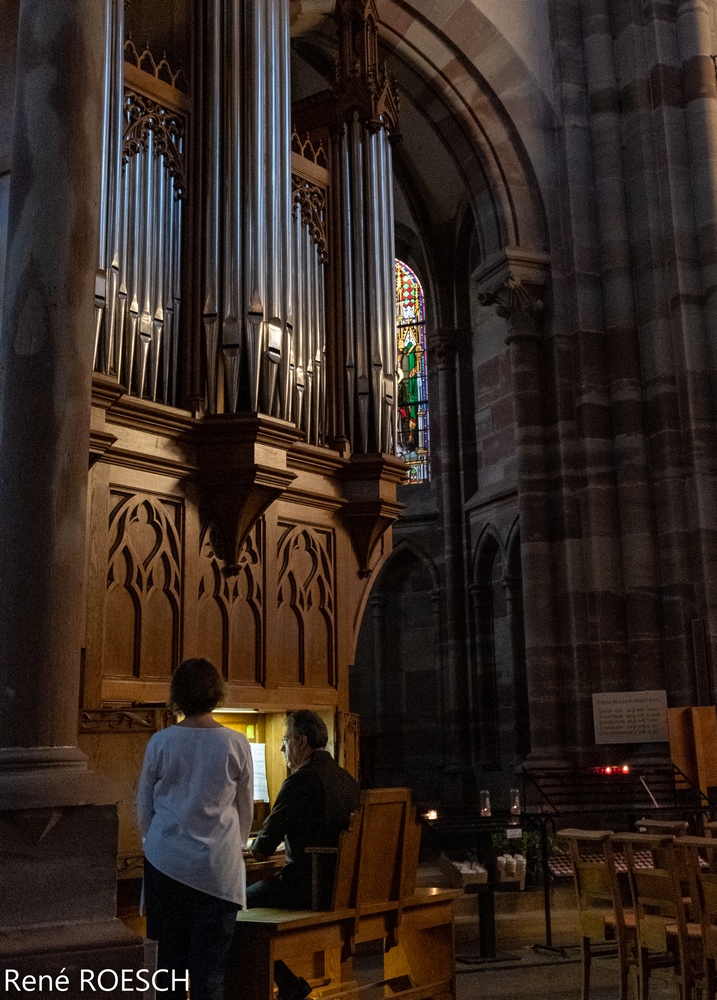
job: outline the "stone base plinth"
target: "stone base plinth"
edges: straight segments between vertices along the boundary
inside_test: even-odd
[[[104,997],[155,1000],[152,978],[156,965],[156,944],[137,937],[117,919],[102,922],[70,923],[24,928],[20,931],[0,931],[0,994],[7,997],[33,995],[45,998],[66,998],[73,1000],[100,995]],[[160,975],[156,982],[161,989],[169,985]]]
[[[0,995],[10,997],[31,994],[44,998],[75,998],[92,996],[154,998],[152,975],[156,966],[156,947],[128,929],[116,917],[117,842],[118,838],[117,792],[107,780],[87,770],[87,757],[75,747],[0,749]],[[138,970],[148,970],[144,976],[137,976]]]

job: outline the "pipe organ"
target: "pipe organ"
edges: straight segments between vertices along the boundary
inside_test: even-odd
[[[124,61],[108,57],[105,145],[105,180],[102,210],[101,256],[96,295],[95,369],[113,377],[132,395],[173,406],[178,403],[179,339],[181,295],[182,207],[185,188],[186,150],[190,105],[182,72],[173,72],[165,58],[157,62],[149,50],[138,51],[131,39],[123,44]],[[119,5],[110,38],[114,48],[121,37],[121,11]]]
[[[205,261],[202,316],[206,353],[206,404],[210,412],[260,412],[290,420],[291,394],[291,189],[289,61],[289,1],[231,3],[215,0],[206,7],[207,56],[205,74],[207,140],[204,144],[204,239]]]
[[[327,440],[327,387],[325,273],[328,257],[327,229],[328,189],[329,183],[328,162],[323,148],[315,150],[309,139],[303,144],[295,132],[292,145],[292,186],[293,198],[292,231],[294,290],[294,317],[293,340],[290,346],[290,380],[286,411],[297,426],[305,432],[307,442],[323,445]]]
[[[291,136],[289,0],[212,0],[198,17],[204,44],[191,87],[202,97],[194,112],[184,73],[123,37],[124,3],[112,0],[109,10],[102,235],[96,297],[95,369],[116,379],[132,395],[174,406],[184,404],[182,387],[192,381],[182,370],[197,353],[202,357],[204,410],[210,413],[260,412],[293,423],[313,445],[347,442],[352,453],[395,453],[397,400],[392,173],[391,143],[399,126],[393,83],[379,69],[376,15],[373,0],[344,0],[336,6],[339,50],[336,88],[311,100],[313,115],[298,105],[294,110],[303,128]],[[181,278],[190,273],[201,284],[196,309],[185,311]],[[198,206],[196,232],[188,238],[185,206],[190,176],[199,182],[190,194]],[[187,260],[188,246],[201,249]]]
[[[394,86],[379,69],[374,0],[337,4],[338,70],[334,88],[292,106],[290,96],[290,0],[163,0],[159,13],[145,6],[151,0],[108,0],[102,219],[96,290],[85,667],[83,677],[83,740],[94,766],[111,774],[128,791],[121,821],[121,854],[130,859],[140,851],[131,813],[132,786],[143,742],[160,721],[173,666],[185,656],[208,655],[225,675],[228,708],[257,716],[255,734],[279,731],[286,709],[311,707],[334,719],[338,757],[355,765],[356,727],[348,711],[348,672],[370,583],[390,552],[390,527],[402,510],[395,496],[406,469],[394,453],[397,394],[391,148],[398,122]],[[126,36],[125,23],[150,27],[181,8],[191,45],[179,42],[168,56]],[[266,736],[271,789],[283,778],[281,756]],[[189,47],[193,54],[185,74],[175,56]]]

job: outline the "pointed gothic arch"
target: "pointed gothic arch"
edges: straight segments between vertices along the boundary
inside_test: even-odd
[[[351,708],[362,715],[362,769],[364,782],[381,786],[405,784],[413,788],[416,800],[427,801],[436,796],[440,783],[440,762],[437,750],[440,744],[443,693],[439,641],[441,607],[438,569],[428,554],[412,543],[403,543],[394,550],[381,571],[367,604],[358,641],[355,664],[351,669]]]

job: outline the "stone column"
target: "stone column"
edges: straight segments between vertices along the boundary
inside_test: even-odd
[[[525,643],[524,639],[522,577],[507,575],[502,580],[505,595],[507,610],[510,658],[512,669],[512,709],[513,727],[511,748],[515,756],[514,764],[521,763],[530,752],[530,708],[525,671]]]
[[[86,768],[86,757],[76,747],[81,652],[84,624],[83,589],[95,276],[98,245],[106,11],[98,0],[23,0],[19,3],[16,106],[12,149],[7,268],[0,362],[0,742],[0,966],[29,974],[68,975],[68,996],[79,995],[79,968],[136,968],[144,962],[143,945],[116,920],[117,794]]]
[[[457,352],[463,331],[445,330],[429,331],[427,347],[429,362],[437,373],[438,397],[431,405],[432,426],[438,425],[440,447],[433,449],[439,484],[443,524],[444,571],[444,604],[440,643],[444,668],[444,721],[445,731],[444,750],[446,781],[445,793],[470,794],[473,789],[470,742],[470,701],[465,639],[467,632],[465,609],[466,576],[464,559],[463,512],[460,465],[460,439],[457,386]]]
[[[624,592],[624,625],[629,656],[626,673],[648,688],[664,687],[664,667],[659,615],[658,568],[655,547],[656,529],[652,495],[642,379],[643,375],[632,271],[631,230],[625,182],[621,128],[621,103],[616,72],[613,27],[608,0],[598,0],[581,8],[586,83],[589,102],[596,195],[595,199],[602,294],[605,363],[602,378],[609,389],[609,421],[603,416],[602,422],[610,427],[619,524],[620,562]],[[620,690],[627,686],[625,667],[616,655],[611,659],[612,673],[601,672],[602,690]]]
[[[521,557],[525,603],[525,628],[526,662],[531,710],[531,757],[550,760],[565,740],[554,602],[555,598],[554,568],[556,527],[553,521],[544,431],[545,423],[542,381],[544,373],[542,317],[544,288],[550,259],[543,253],[509,246],[486,262],[474,275],[479,287],[479,300],[483,306],[497,306],[496,312],[507,320],[512,373],[519,484],[519,507],[521,527]]]
[[[700,652],[701,641],[693,639],[693,653],[695,668],[695,695],[714,687],[714,675],[717,652],[717,527],[715,493],[715,398],[717,394],[717,351],[715,334],[717,330],[717,261],[714,250],[717,233],[717,185],[714,168],[717,157],[717,92],[712,31],[713,6],[704,0],[681,0],[677,5],[678,50],[682,66],[685,124],[689,148],[696,235],[704,309],[706,351],[709,357],[709,379],[700,371],[689,372],[686,378],[693,399],[695,454],[707,456],[699,464],[696,458],[696,519],[699,524],[699,553],[701,558],[705,597],[704,602],[706,622],[692,621],[692,634],[703,635],[706,628],[712,662],[712,676],[705,676],[706,662]]]
[[[472,622],[476,645],[476,675],[473,682],[473,694],[472,701],[474,718],[472,737],[472,750],[474,762],[479,773],[486,771],[498,771],[500,764],[498,726],[498,705],[496,687],[495,667],[492,657],[488,655],[488,644],[483,633],[483,625],[487,617],[484,612],[487,602],[492,602],[492,587],[483,583],[472,583],[469,588],[472,605]]]

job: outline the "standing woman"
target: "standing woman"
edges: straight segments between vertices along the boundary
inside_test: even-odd
[[[146,750],[137,798],[138,821],[145,852],[144,886],[148,937],[158,941],[158,968],[169,970],[164,997],[186,1000],[184,981],[189,970],[192,1000],[222,1000],[224,968],[234,929],[236,913],[246,903],[246,877],[242,850],[250,832],[253,813],[253,769],[249,744],[245,736],[218,724],[211,714],[224,695],[223,681],[213,664],[204,659],[188,659],[179,666],[172,679],[169,706],[185,716],[181,722],[152,735]],[[176,988],[172,989],[172,969],[175,973]]]

